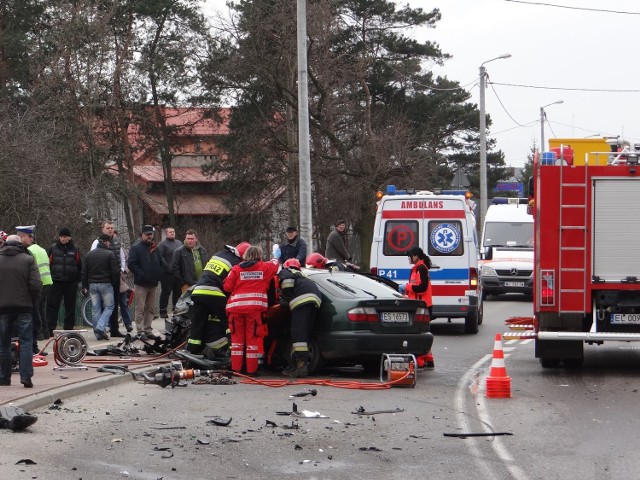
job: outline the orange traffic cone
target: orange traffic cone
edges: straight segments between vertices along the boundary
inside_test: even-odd
[[[496,334],[492,361],[490,373],[486,380],[486,398],[511,398],[511,378],[507,376],[504,358],[504,353],[502,345],[501,334]]]

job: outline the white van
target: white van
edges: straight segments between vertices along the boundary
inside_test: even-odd
[[[419,245],[430,258],[433,265],[430,271],[433,296],[433,318],[464,318],[466,333],[477,333],[482,320],[482,303],[479,292],[478,269],[478,243],[475,218],[473,211],[474,203],[466,197],[465,191],[450,191],[441,193],[396,191],[395,186],[389,185],[386,194],[379,199],[375,220],[370,262],[371,272],[400,284],[407,283],[412,266],[407,258],[407,250]]]
[[[511,293],[520,293],[531,296],[533,289],[533,247],[534,233],[533,216],[527,213],[527,198],[494,198],[486,213],[484,221],[481,245],[481,258],[480,278],[482,285],[482,293],[483,299],[492,294]]]

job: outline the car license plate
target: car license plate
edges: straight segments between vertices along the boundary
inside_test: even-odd
[[[611,324],[640,324],[640,314],[617,314],[613,313],[615,314],[611,314]]]
[[[507,287],[525,287],[525,282],[506,282],[503,284]]]
[[[382,322],[395,323],[409,323],[409,316],[408,312],[381,312],[381,318]]]

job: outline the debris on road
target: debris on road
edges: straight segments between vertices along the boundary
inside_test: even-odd
[[[219,417],[214,417],[206,422],[208,423],[206,424],[210,424],[218,426],[227,426],[231,423],[232,419],[232,417],[225,418]]]
[[[317,390],[315,389],[309,389],[309,390],[305,392],[301,392],[290,395],[289,398],[301,397],[312,396],[316,396],[317,394]]]
[[[510,436],[514,433],[506,432],[481,432],[479,433],[442,433],[446,437],[455,437],[465,439],[463,438],[472,437],[495,436]]]
[[[27,458],[28,459],[22,459],[17,462],[16,461],[16,465],[22,464],[27,465],[37,465],[37,463],[36,462],[32,460]]]
[[[390,413],[392,414],[397,413],[404,412],[404,409],[401,409],[397,407],[395,409],[385,410],[366,411],[364,407],[360,406],[356,411],[352,412],[352,414],[365,415],[373,415],[385,413]]]

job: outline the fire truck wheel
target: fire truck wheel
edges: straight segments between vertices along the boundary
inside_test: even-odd
[[[565,367],[569,369],[578,369],[582,367],[584,360],[584,358],[563,358],[563,362]]]
[[[479,310],[476,310],[474,313],[470,314],[465,317],[465,334],[477,334],[479,330],[478,328],[479,322]]]
[[[561,359],[556,357],[552,357],[550,358],[540,358],[540,363],[543,368],[555,368],[559,367],[560,361]]]

